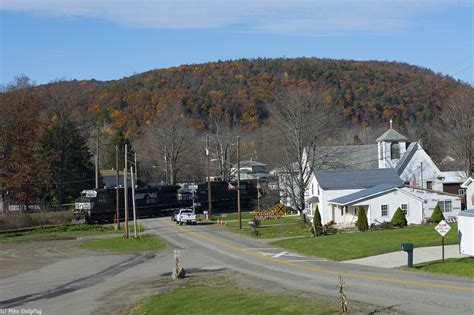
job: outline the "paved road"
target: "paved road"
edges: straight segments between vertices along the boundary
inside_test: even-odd
[[[235,235],[213,225],[177,226],[165,218],[142,220],[148,232],[155,233],[170,244],[168,248],[153,254],[119,254],[68,258],[42,268],[0,279],[0,308],[20,308],[41,309],[43,314],[63,314],[116,313],[126,305],[132,304],[145,294],[156,294],[156,289],[143,284],[171,270],[174,249],[180,249],[183,264],[186,269],[210,269],[229,268],[254,277],[276,283],[293,291],[314,292],[319,295],[336,296],[339,274],[343,275],[347,285],[346,293],[349,299],[377,305],[382,309],[393,309],[415,314],[472,314],[474,310],[474,282],[470,279],[430,275],[334,262],[289,252],[271,247],[260,241]]]
[[[275,282],[290,289],[314,292],[318,294],[333,296],[337,296],[337,284],[341,273],[347,283],[347,297],[361,302],[379,305],[383,308],[392,309],[419,314],[470,314],[474,313],[474,281],[468,278],[441,276],[416,272],[410,272],[329,261],[288,252],[281,249],[269,247],[265,243],[233,234],[215,226],[178,226],[164,219],[156,219],[143,222],[149,231],[153,231],[167,241],[182,247],[183,260],[184,266],[192,266],[194,259],[207,262],[210,266],[231,268],[240,272],[259,278]],[[188,253],[188,249],[194,249]]]

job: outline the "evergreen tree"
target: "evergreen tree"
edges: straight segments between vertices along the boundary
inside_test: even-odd
[[[90,188],[94,186],[95,178],[95,172],[94,167],[91,161],[91,155],[85,139],[79,132],[71,121],[67,119],[57,119],[56,117],[39,140],[39,147],[36,155],[40,168],[38,176],[41,182],[39,189],[44,199],[42,203],[49,204],[58,204],[60,208],[62,204],[74,200],[79,195],[82,190]]]
[[[398,226],[400,227],[407,226],[407,220],[405,215],[402,211],[400,207],[398,207],[392,218],[391,222],[393,226]]]
[[[322,235],[322,227],[321,216],[320,214],[318,205],[316,205],[316,207],[314,211],[313,226],[314,224],[315,235],[318,236]]]
[[[432,223],[436,223],[436,224],[445,219],[445,218],[439,206],[439,202],[435,207],[433,212],[431,218]]]
[[[358,208],[358,215],[357,226],[358,230],[363,232],[367,231],[369,227],[368,224],[366,212],[364,207],[360,206]]]
[[[110,142],[107,146],[105,155],[106,159],[106,168],[111,169],[116,169],[116,153],[115,148],[118,144],[118,158],[119,170],[122,171],[125,167],[124,162],[125,164],[125,144],[129,145],[127,149],[129,153],[134,154],[134,151],[129,140],[124,133],[123,129],[117,129]],[[132,155],[127,158],[131,161]]]

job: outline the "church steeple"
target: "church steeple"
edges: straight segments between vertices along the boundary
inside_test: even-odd
[[[376,139],[378,146],[379,168],[391,168],[395,167],[398,162],[403,155],[406,151],[406,143],[408,139],[397,131],[393,129],[393,121],[394,120],[390,119],[390,129],[388,130],[378,138]]]

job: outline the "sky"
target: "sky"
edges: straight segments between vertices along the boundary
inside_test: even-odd
[[[239,0],[155,0],[0,0],[0,85],[6,85],[18,75],[25,74],[38,84],[64,79],[68,80],[77,79],[113,80],[150,70],[187,64],[244,58],[309,57],[340,59],[398,61],[425,67],[474,85],[473,16],[473,2],[469,0],[337,0]]]

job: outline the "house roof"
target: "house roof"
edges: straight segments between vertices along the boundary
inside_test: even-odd
[[[474,217],[474,209],[469,209],[467,210],[466,210],[459,212],[458,216],[461,216]]]
[[[442,171],[440,174],[440,175],[445,178],[442,180],[444,184],[445,183],[450,184],[448,183],[453,183],[457,184],[458,183],[462,183],[466,181],[466,177],[463,171]]]
[[[358,145],[336,146],[325,146],[317,148],[314,157],[316,166],[315,169],[322,170],[340,170],[344,169],[349,170],[359,170],[377,168],[378,166],[378,161],[377,144],[371,145]]]
[[[319,203],[319,199],[318,196],[314,196],[310,197],[310,198],[306,200],[306,203]]]
[[[317,180],[321,188],[329,190],[340,189],[358,189],[369,188],[381,184],[386,184],[401,185],[402,182],[398,175],[396,170],[391,168],[387,168],[383,169],[354,170],[332,171],[318,171],[314,173]]]
[[[462,183],[461,187],[464,188],[468,188],[469,185],[473,182],[474,182],[474,176],[472,176],[468,178],[467,179],[464,183]]]
[[[348,205],[360,200],[369,198],[369,197],[373,196],[396,189],[401,186],[398,184],[393,184],[387,183],[389,184],[380,184],[373,187],[343,196],[330,200],[329,203],[340,205]]]
[[[243,166],[266,166],[267,164],[262,163],[251,160],[244,160],[240,161],[240,163],[241,168]]]
[[[391,128],[388,130],[378,138],[376,140],[377,142],[388,141],[407,141],[408,139],[404,136],[395,130]]]

